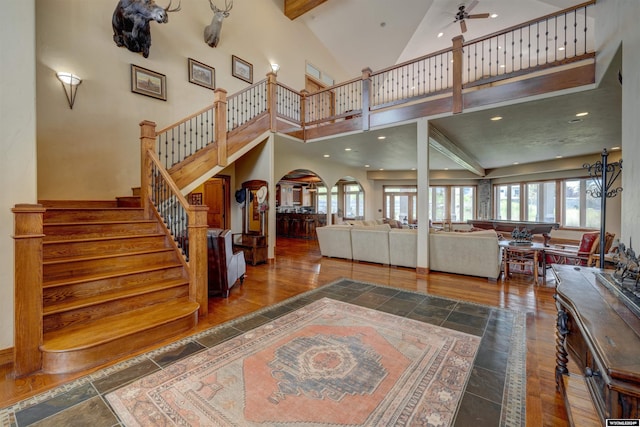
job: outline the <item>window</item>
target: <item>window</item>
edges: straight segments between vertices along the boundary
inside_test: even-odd
[[[307,62],[306,65],[306,74],[325,84],[329,86],[333,86],[335,81],[332,77],[327,74],[323,72],[318,68],[311,64]]]
[[[475,203],[476,199],[475,194],[475,187],[459,187],[455,186],[451,188],[451,214],[450,219],[455,222],[466,222],[467,220],[475,218]]]
[[[317,189],[317,205],[316,212],[319,213],[327,213],[328,204],[328,200],[327,187],[323,186],[318,186]]]
[[[417,220],[417,186],[383,186],[384,200],[384,217],[401,221],[407,223],[414,224]]]
[[[345,218],[360,218],[364,217],[364,193],[361,188],[359,184],[346,184],[343,186],[344,196]]]
[[[442,221],[446,219],[446,187],[439,187],[431,186],[429,189],[429,219],[433,221]]]
[[[601,215],[600,199],[589,196],[587,191],[595,187],[595,183],[590,179],[575,179],[559,180],[540,182],[528,182],[498,185],[494,186],[494,215],[496,219],[550,222],[557,222],[566,227],[593,228],[599,228]]]

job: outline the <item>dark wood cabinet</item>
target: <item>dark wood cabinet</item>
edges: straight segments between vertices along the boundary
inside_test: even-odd
[[[600,269],[565,265],[552,265],[557,282],[555,298],[558,312],[556,332],[556,384],[565,399],[570,418],[572,409],[568,398],[569,394],[567,376],[582,378],[585,384],[601,423],[605,425],[605,419],[640,419],[640,318],[630,309],[603,283]],[[574,372],[569,372],[569,359],[577,366]]]
[[[266,236],[243,234],[236,234],[234,237],[234,245],[233,243],[234,250],[238,249],[244,252],[246,262],[254,266],[258,264],[267,262],[268,254],[268,246]]]
[[[290,213],[278,213],[276,217],[276,232],[278,237],[286,237],[310,239],[317,239],[315,228],[326,225],[327,214],[312,214]]]

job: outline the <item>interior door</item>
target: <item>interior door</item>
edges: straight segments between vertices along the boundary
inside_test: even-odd
[[[310,121],[321,120],[335,115],[335,97],[332,91],[322,93],[319,98],[315,97],[311,105],[309,105],[307,113],[308,115],[307,120]],[[326,86],[313,79],[306,75],[305,82],[305,89],[311,94],[319,91],[325,89]]]
[[[230,177],[214,177],[205,182],[204,187],[204,204],[208,206],[209,210],[207,216],[207,223],[209,228],[217,228],[230,229],[230,217],[229,213],[230,199]]]

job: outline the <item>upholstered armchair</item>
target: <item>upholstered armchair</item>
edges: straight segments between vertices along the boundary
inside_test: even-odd
[[[581,239],[579,247],[577,249],[569,249],[565,247],[560,247],[556,248],[552,247],[545,249],[545,259],[547,265],[554,264],[566,264],[582,266],[595,266],[595,260],[594,255],[599,254],[600,250],[600,232],[584,233]],[[615,236],[613,233],[605,232],[605,253],[609,251]]]
[[[246,271],[246,264],[243,251],[233,252],[232,230],[218,229],[208,229],[207,235],[208,253],[208,292],[209,296],[221,295],[226,298],[229,294],[230,290],[239,280],[242,285]]]

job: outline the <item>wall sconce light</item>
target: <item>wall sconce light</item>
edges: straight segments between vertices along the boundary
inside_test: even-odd
[[[72,110],[75,99],[78,87],[81,84],[82,80],[79,76],[66,72],[58,72],[56,77],[60,80],[66,95],[70,107]]]
[[[279,71],[280,67],[279,65],[275,63],[271,63],[270,65],[273,73],[277,75],[278,71]]]

